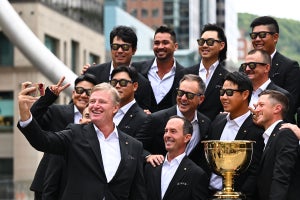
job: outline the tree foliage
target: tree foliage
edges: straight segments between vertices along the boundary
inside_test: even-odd
[[[294,60],[298,61],[299,64],[300,62],[300,21],[298,21],[290,19],[278,18],[274,17],[277,21],[279,25],[280,32],[280,36],[276,49],[282,53],[284,55]],[[238,26],[240,30],[245,33],[244,37],[250,39],[249,34],[251,31],[250,24],[254,18],[258,17],[259,16],[247,13],[239,13],[238,16]]]

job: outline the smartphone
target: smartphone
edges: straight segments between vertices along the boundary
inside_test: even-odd
[[[36,89],[32,92],[28,93],[28,95],[35,97],[43,96],[45,93],[44,84],[42,83],[33,83],[35,84],[31,84],[26,87],[35,87]]]

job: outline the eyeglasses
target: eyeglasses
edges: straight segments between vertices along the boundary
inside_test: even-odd
[[[261,65],[268,65],[266,63],[256,62],[250,62],[246,63],[242,63],[240,67],[241,70],[243,71],[247,70],[246,69],[248,65],[250,69],[253,70],[255,69],[258,64]]]
[[[234,92],[242,92],[245,90],[233,89],[220,89],[220,96],[222,96],[226,93],[227,96],[233,96]]]
[[[256,39],[258,35],[259,37],[260,38],[266,38],[267,33],[268,34],[271,34],[272,35],[276,33],[272,32],[260,31],[262,32],[255,32],[249,33],[251,39]]]
[[[133,83],[133,81],[124,79],[116,80],[118,79],[112,79],[111,81],[110,79],[110,83],[114,88],[119,82],[119,84],[121,87],[125,87],[129,84],[127,83]]]
[[[203,94],[199,93],[197,94],[189,92],[184,91],[177,88],[177,96],[182,97],[184,95],[186,95],[186,98],[190,100],[191,100],[196,96],[200,96]]]
[[[131,45],[132,44],[111,44],[111,49],[113,50],[117,50],[121,47],[123,51],[128,51],[130,49]]]
[[[200,38],[201,39],[197,39],[198,44],[199,46],[203,46],[206,41],[206,44],[209,46],[213,46],[214,44],[214,42],[223,42],[220,40],[216,40],[212,38],[209,38],[205,40],[206,39]]]
[[[91,94],[91,90],[93,89],[86,89],[82,87],[75,87],[75,92],[78,94],[83,94],[85,92],[87,96],[90,96]]]

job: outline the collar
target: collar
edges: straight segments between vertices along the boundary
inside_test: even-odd
[[[106,137],[106,140],[112,138],[117,138],[118,140],[119,136],[118,131],[115,125],[114,124],[114,129],[108,137],[107,139]],[[101,130],[97,128],[97,127],[94,123],[93,125],[95,129],[96,133],[98,133],[100,137],[104,138],[103,139],[105,138]]]
[[[167,158],[168,158],[168,152],[166,155],[163,165],[169,165],[175,162],[179,165],[184,157],[186,156],[185,152],[181,154],[176,157],[169,162]]]
[[[178,116],[182,117],[186,118],[185,117],[180,111],[178,107],[178,105],[176,105],[176,109],[177,113]],[[195,110],[195,114],[193,120],[191,121],[192,125],[194,122],[198,122],[197,114],[197,110]]]
[[[274,56],[277,51],[276,48],[273,53],[271,55],[271,60],[272,60]]]
[[[133,100],[120,108],[119,111],[123,112],[124,114],[127,113],[127,112],[131,107],[135,102],[136,104],[136,100],[134,98]]]
[[[276,121],[270,126],[266,129],[264,133],[270,137],[270,136],[274,129],[277,125],[279,123],[284,120],[278,120]]]
[[[231,120],[230,117],[230,113],[228,113],[226,117],[227,121],[228,122],[232,122],[239,126],[240,128],[244,122],[249,116],[251,113],[252,112],[248,111],[246,113],[236,118]]]
[[[156,58],[155,58],[150,69],[153,70],[158,71],[157,60]],[[174,62],[173,63],[172,69],[169,71],[175,71],[176,69],[176,62],[175,58],[173,58]]]
[[[209,68],[209,70],[208,68],[209,72],[214,71],[217,67],[219,64],[219,60],[218,60],[212,64]],[[199,69],[199,73],[201,71],[205,71],[203,70],[207,71],[203,64],[202,60],[201,60]]]
[[[269,78],[266,82],[261,85],[258,89],[262,89],[260,90],[262,91],[266,90],[267,86],[271,83],[271,81]]]

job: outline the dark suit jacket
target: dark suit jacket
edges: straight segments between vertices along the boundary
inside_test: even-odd
[[[140,107],[144,109],[149,109],[149,108],[151,104],[150,94],[152,90],[151,87],[150,82],[144,77],[139,73],[138,76],[138,88],[135,94],[135,98]],[[108,82],[109,82],[111,65],[111,62],[107,62],[102,64],[90,67],[88,69],[86,72],[92,74],[96,76],[97,83]]]
[[[135,138],[136,134],[143,123],[146,120],[147,116],[147,115],[143,110],[137,103],[134,103],[126,113],[120,122],[118,126],[118,128],[127,134]]]
[[[240,191],[247,195],[247,199],[251,199],[256,200],[256,195],[255,187],[257,175],[257,171],[263,150],[264,147],[264,143],[262,135],[264,131],[261,127],[256,126],[253,122],[252,115],[250,115],[244,122],[237,134],[235,140],[247,140],[256,141],[253,145],[253,149],[252,160],[246,172],[242,173],[235,178],[234,188],[236,191]],[[208,138],[212,140],[220,140],[223,130],[227,122],[226,115],[228,114],[219,114],[212,123],[211,131]]]
[[[208,178],[205,172],[198,166],[188,158],[185,156],[178,167],[164,195],[163,200],[207,200],[208,194]],[[148,163],[145,167],[145,176],[147,192],[148,200],[161,200],[161,177],[162,165],[155,167]]]
[[[176,63],[176,68],[174,80],[173,84],[170,89],[169,91],[163,99],[157,104],[152,88],[151,87],[151,92],[147,94],[149,95],[150,94],[151,100],[151,105],[149,111],[154,112],[164,109],[168,108],[176,104],[176,90],[179,86],[179,82],[183,75],[182,71],[184,67],[177,62]],[[132,63],[132,66],[136,68],[138,72],[142,74],[147,80],[148,78],[148,73],[155,59],[151,59],[153,60],[149,60],[140,62]]]
[[[166,151],[163,139],[164,131],[166,125],[170,117],[177,114],[176,105],[170,108],[159,111],[148,115],[146,121],[142,125],[136,136],[137,139],[143,143],[144,149],[148,151],[152,154],[166,155]],[[197,145],[191,152],[188,156],[193,161],[202,168],[206,168],[206,163],[204,155],[204,151],[203,144],[200,142],[205,138],[206,138],[209,131],[211,121],[204,115],[198,112],[197,111],[197,115],[200,133],[200,141]]]
[[[143,148],[141,143],[123,132],[119,130],[119,140],[121,155],[121,160],[116,173],[111,181],[107,182],[101,155],[100,146],[93,124],[82,125],[78,124],[71,124],[66,130],[58,132],[48,132],[41,129],[34,119],[29,125],[22,129],[18,123],[18,127],[33,147],[40,151],[56,154],[60,154],[65,156],[67,163],[67,169],[68,175],[67,184],[62,199],[67,200],[81,200],[83,199],[96,200],[105,198],[111,200],[128,199],[146,199],[145,192],[143,170],[143,159],[142,154]]]
[[[271,90],[273,90],[278,91],[282,93],[286,96],[288,97],[289,103],[289,109],[284,119],[287,122],[294,123],[296,122],[295,117],[296,110],[295,103],[294,99],[289,92],[281,87],[277,86],[272,80],[271,82],[267,87],[266,89]]]
[[[39,100],[35,102],[31,108],[31,112],[33,116],[37,119],[37,121],[44,130],[57,131],[65,129],[68,124],[74,122],[74,105],[73,103],[66,105],[52,105],[57,98],[57,96],[55,95],[47,88],[44,96],[41,96]],[[42,158],[37,169],[32,183],[30,187],[31,191],[41,192],[39,193],[45,192],[45,187],[47,187],[45,183],[46,176],[49,178],[46,174],[47,168],[49,166],[50,160],[54,159],[54,165],[49,172],[53,173],[60,168],[64,164],[56,161],[61,156],[52,155],[45,153]],[[64,187],[59,180],[55,179],[54,187],[49,188],[50,190],[46,189],[47,195],[44,195],[43,199],[57,199]],[[65,175],[59,175],[56,177],[59,179]]]
[[[269,74],[270,79],[277,85],[290,92],[290,93],[294,99],[295,104],[296,102],[296,107],[300,106],[300,72],[299,65],[296,61],[292,60],[281,54],[277,51],[274,56],[272,60],[272,65]]]
[[[206,87],[205,93],[205,97],[204,101],[200,104],[198,108],[199,112],[200,112],[208,117],[212,120],[221,112],[223,111],[223,107],[220,100],[220,95],[219,91],[222,87],[224,80],[225,77],[228,73],[224,66],[224,63],[220,63],[215,70],[215,71],[209,83]],[[199,75],[199,73],[200,63],[197,64],[191,67],[186,68],[183,70],[184,74],[192,74]]]
[[[274,129],[268,141],[264,151],[262,157],[260,164],[258,178],[257,183],[259,194],[260,200],[283,200],[281,199],[290,200],[298,200],[300,196],[300,174],[299,169],[300,169],[298,152],[299,145],[299,141],[294,134],[290,129],[284,129],[278,130],[282,123],[279,123]]]

